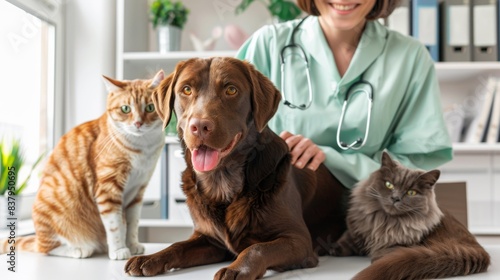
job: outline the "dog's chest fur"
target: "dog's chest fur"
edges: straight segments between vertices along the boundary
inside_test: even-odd
[[[253,193],[247,193],[243,191],[245,183],[243,179],[239,180],[239,186],[232,186],[233,189],[241,189],[235,193],[230,201],[218,200],[212,200],[213,196],[208,196],[203,192],[199,182],[196,181],[194,172],[187,168],[183,175],[183,189],[187,197],[187,203],[193,219],[196,231],[211,237],[223,244],[236,255],[246,248],[254,243],[261,242],[265,239],[264,234],[256,234],[253,229],[259,228],[256,224],[259,219],[255,216],[263,205],[257,201],[266,201]]]

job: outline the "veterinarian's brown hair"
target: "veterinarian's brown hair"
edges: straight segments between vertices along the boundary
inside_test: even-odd
[[[367,20],[375,20],[379,18],[384,18],[390,15],[394,10],[394,9],[400,5],[400,0],[376,0],[374,7],[366,17]],[[316,7],[315,2],[317,0],[297,0],[298,6],[305,12],[311,15],[320,16],[320,13]]]

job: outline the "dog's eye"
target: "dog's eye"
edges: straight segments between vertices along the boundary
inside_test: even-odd
[[[226,89],[226,94],[231,95],[233,95],[237,93],[237,89],[233,86],[231,86]]]
[[[187,86],[186,85],[183,89],[183,93],[186,95],[190,95],[192,94],[192,90],[191,87]]]

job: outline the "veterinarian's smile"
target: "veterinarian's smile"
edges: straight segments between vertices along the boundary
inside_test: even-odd
[[[199,172],[205,172],[210,171],[216,168],[221,159],[228,155],[233,149],[236,145],[241,137],[241,132],[234,136],[230,143],[223,149],[218,149],[210,147],[205,144],[200,145],[196,148],[192,149],[191,153],[193,166],[194,169]]]

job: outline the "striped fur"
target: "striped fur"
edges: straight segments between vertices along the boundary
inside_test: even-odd
[[[108,89],[107,112],[97,119],[82,124],[74,128],[62,137],[50,156],[44,169],[40,187],[33,208],[33,218],[36,232],[35,236],[17,238],[16,249],[40,252],[45,254],[79,258],[89,257],[95,252],[108,252],[110,259],[127,259],[133,254],[143,253],[144,248],[138,241],[138,222],[143,194],[155,167],[164,143],[162,123],[155,110],[148,112],[146,106],[153,103],[151,96],[154,89],[164,77],[162,70],[151,80],[118,81],[105,77],[105,83]],[[122,111],[123,105],[128,105],[131,110],[127,113]]]
[[[382,167],[361,183],[353,190],[347,219],[348,229],[333,247],[330,253],[337,256],[360,255],[371,255],[373,264],[357,274],[353,279],[360,280],[383,279],[387,280],[443,278],[485,272],[490,264],[490,256],[479,244],[471,233],[449,213],[440,211],[435,198],[434,187],[440,175],[439,170],[426,171],[409,169],[393,160],[384,152],[382,158]]]

